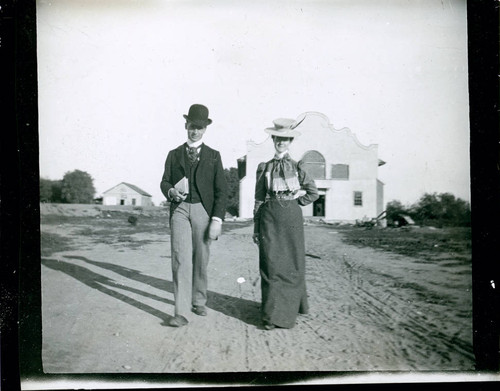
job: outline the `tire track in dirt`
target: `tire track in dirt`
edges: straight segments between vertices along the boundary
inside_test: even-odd
[[[376,270],[376,261],[385,255],[370,249],[361,249],[345,245],[338,240],[342,236],[333,234],[328,246],[330,251],[323,250],[323,254],[313,253],[326,264],[337,263],[335,284],[345,292],[340,305],[349,315],[351,323],[362,323],[387,341],[387,347],[394,356],[403,355],[412,369],[417,369],[430,358],[441,366],[456,366],[471,365],[473,358],[470,340],[465,340],[459,336],[464,333],[459,330],[446,332],[448,325],[453,322],[453,316],[449,319],[444,316],[444,311],[449,310],[446,295],[428,290],[429,284],[424,287],[411,281],[411,275],[406,282],[396,275],[392,276]],[[422,299],[428,296],[440,298],[443,303],[429,303]],[[314,235],[310,235],[309,248],[319,248]],[[315,263],[308,259],[308,271],[313,272]],[[366,258],[371,256],[373,262],[366,262]],[[364,343],[373,344],[373,340],[365,340]],[[459,317],[463,312],[456,309],[456,313]],[[390,259],[392,255],[386,254],[385,258]]]
[[[360,323],[355,324],[351,315],[351,305],[350,300],[346,300],[346,295],[351,289],[350,282],[338,261],[339,255],[335,248],[336,240],[329,241],[328,249],[323,244],[323,251],[318,251],[321,247],[314,245],[314,239],[312,243],[308,243],[314,251],[308,249],[307,253],[315,257],[308,256],[306,268],[311,310],[310,315],[299,317],[298,324],[310,343],[306,350],[311,361],[317,362],[319,371],[330,361],[337,370],[366,369],[374,370],[376,366],[367,355],[357,354],[363,350],[363,339],[359,336],[364,334],[366,326]]]
[[[439,303],[433,304],[424,301],[418,297],[434,296],[432,292],[428,292],[416,284],[403,284],[396,291],[390,288],[399,285],[394,283],[395,279],[382,275],[371,270],[367,270],[360,266],[357,271],[358,281],[368,281],[364,283],[356,283],[357,290],[355,300],[362,304],[363,313],[358,315],[364,319],[369,318],[375,325],[387,325],[387,330],[403,338],[407,338],[409,333],[413,338],[414,353],[419,353],[423,358],[440,351],[443,356],[443,363],[449,362],[450,351],[455,352],[465,357],[469,360],[473,360],[473,354],[469,343],[459,338],[457,332],[450,336],[441,331],[442,326],[446,327],[442,322],[436,323],[430,320],[442,318],[442,313],[447,308]],[[347,259],[343,259],[344,264],[346,269],[353,270]],[[368,273],[378,277],[370,277],[363,280],[359,277]],[[381,292],[378,286],[383,286],[385,290],[384,296],[378,296]],[[374,287],[371,281],[386,281]]]
[[[126,236],[131,242],[117,242],[112,235],[104,242],[96,244],[94,235],[77,236],[84,226],[79,225],[76,231],[66,227],[52,230],[75,242],[81,249],[58,254],[63,258],[69,253],[73,255],[65,260],[90,268],[100,278],[109,277],[122,287],[120,295],[103,295],[106,291],[92,289],[50,268],[43,268],[43,290],[55,301],[59,295],[75,291],[73,296],[83,298],[73,310],[81,314],[78,318],[69,319],[59,314],[61,306],[45,305],[44,324],[57,325],[58,329],[73,330],[72,340],[68,341],[54,329],[44,335],[44,364],[61,372],[123,372],[132,371],[156,373],[207,372],[328,371],[421,370],[443,370],[468,369],[471,365],[467,324],[461,329],[452,323],[458,319],[467,322],[467,311],[459,310],[457,306],[464,294],[455,292],[461,287],[461,277],[455,275],[454,286],[440,286],[440,277],[428,273],[446,273],[446,268],[437,272],[434,265],[409,258],[402,261],[387,253],[343,244],[341,237],[333,228],[306,226],[306,277],[311,313],[298,317],[296,326],[292,329],[263,330],[260,321],[260,288],[257,247],[251,241],[252,226],[241,225],[224,233],[212,246],[209,267],[209,286],[208,317],[191,316],[189,326],[178,329],[164,326],[173,312],[168,233],[151,235],[152,240],[146,243],[147,233]],[[88,324],[98,324],[101,331],[92,337],[92,349],[83,350],[76,356],[67,353],[69,343],[76,347],[83,342],[77,339]],[[118,327],[120,337],[109,339],[106,335],[113,335]],[[99,299],[100,312],[95,309],[95,298]],[[118,247],[121,243],[132,247]]]

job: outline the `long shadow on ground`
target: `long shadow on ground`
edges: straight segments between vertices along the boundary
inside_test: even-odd
[[[53,259],[42,258],[42,264],[54,270],[63,272],[90,287],[133,306],[139,309],[149,313],[163,320],[167,317],[164,313],[150,306],[140,302],[124,294],[118,292],[109,288],[115,288],[137,294],[169,304],[173,304],[172,301],[144,291],[119,284],[107,277],[94,272],[84,267],[67,262]]]
[[[161,319],[164,325],[173,317],[155,308],[129,297],[110,288],[120,289],[168,304],[174,305],[173,301],[150,293],[145,291],[120,284],[107,277],[90,270],[85,267],[54,259],[42,258],[42,264],[54,270],[63,272],[90,287]],[[260,324],[260,303],[215,292],[209,290],[207,307],[211,309],[240,320],[250,325],[256,326]],[[81,260],[91,265],[108,270],[132,280],[137,281],[163,291],[173,293],[173,283],[170,281],[146,275],[137,270],[109,263],[90,260],[81,256],[73,256],[69,255],[64,258]]]

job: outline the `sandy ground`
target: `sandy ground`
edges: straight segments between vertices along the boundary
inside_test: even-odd
[[[170,237],[166,229],[153,232],[137,232],[115,240],[98,243],[89,235],[81,235],[83,227],[70,224],[42,225],[42,230],[76,241],[78,249],[59,252],[42,258],[42,316],[43,338],[42,360],[45,373],[167,373],[300,371],[473,371],[472,337],[471,278],[470,264],[459,261],[430,262],[425,259],[401,256],[382,251],[345,245],[341,239],[342,234],[333,226],[313,224],[306,225],[307,281],[311,310],[309,315],[299,317],[293,329],[263,330],[259,317],[260,289],[257,248],[251,241],[252,224],[226,222],[224,235],[212,244],[209,268],[209,288],[208,317],[191,316],[189,325],[181,328],[170,328],[165,324],[173,314],[173,293],[170,259]]]

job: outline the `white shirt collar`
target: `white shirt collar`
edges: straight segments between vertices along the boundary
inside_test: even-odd
[[[277,154],[279,153],[275,153],[275,158],[277,159],[281,159],[288,153],[288,149],[287,151],[285,151],[281,153]]]
[[[188,147],[194,147],[198,148],[199,147],[203,144],[202,140],[197,140],[199,141],[195,142],[194,143],[189,140],[187,142]]]

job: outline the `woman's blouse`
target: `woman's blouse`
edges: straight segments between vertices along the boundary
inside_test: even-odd
[[[297,162],[291,158],[287,153],[282,159],[275,158],[267,162],[260,163],[257,169],[257,177],[255,191],[254,221],[257,225],[259,218],[259,211],[263,203],[270,199],[275,198],[290,197],[287,199],[293,199],[293,194],[302,189],[305,193],[297,198],[297,202],[302,206],[308,205],[319,197],[317,188],[314,181],[304,169],[304,165],[302,161]]]

